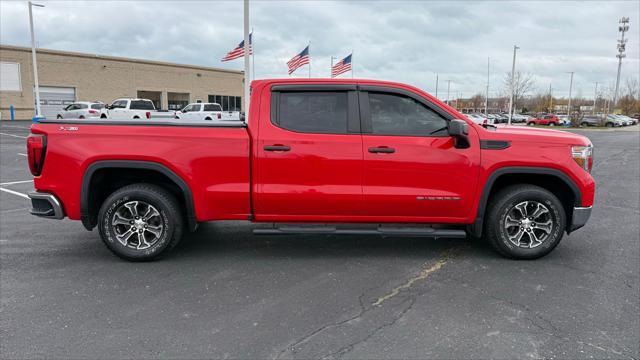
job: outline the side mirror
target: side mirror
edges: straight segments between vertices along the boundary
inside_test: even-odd
[[[453,137],[455,141],[455,147],[461,149],[468,148],[470,145],[468,137],[468,125],[464,120],[454,119],[449,122],[448,127],[448,131],[449,135]]]

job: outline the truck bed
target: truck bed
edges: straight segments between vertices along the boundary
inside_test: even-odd
[[[93,120],[45,120],[32,126],[32,133],[47,134],[47,159],[40,176],[34,178],[36,189],[50,192],[59,197],[64,205],[64,212],[71,219],[81,219],[81,191],[88,166],[102,163],[115,162],[122,165],[122,178],[126,177],[128,172],[135,171],[126,167],[127,162],[135,163],[146,162],[157,164],[178,176],[190,189],[195,211],[195,221],[220,220],[246,220],[250,213],[249,183],[250,179],[249,138],[245,122],[199,122],[143,120],[115,120],[97,119]]]

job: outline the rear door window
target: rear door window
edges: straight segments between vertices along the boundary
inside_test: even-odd
[[[153,103],[151,101],[141,100],[132,100],[131,102],[130,109],[133,110],[155,110]]]
[[[99,110],[104,108],[106,106],[103,104],[92,104],[91,107],[91,109]]]
[[[337,92],[319,91],[317,92],[283,92],[279,94],[278,113],[276,121],[279,126],[286,129],[299,132],[316,133],[329,133],[342,134],[347,133],[347,98],[347,92]]]
[[[222,111],[222,109],[220,105],[216,104],[205,104],[204,107],[204,111],[208,111],[206,112],[213,111]]]

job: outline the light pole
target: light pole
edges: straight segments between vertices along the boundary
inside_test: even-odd
[[[571,103],[572,89],[572,85],[574,72],[568,72],[570,75],[570,87],[569,91],[568,108],[567,113],[569,121],[571,122]]]
[[[485,108],[485,116],[489,115],[488,114],[488,106],[489,92],[489,88],[490,68],[490,59],[488,56],[487,67],[487,80],[486,89]]]
[[[625,53],[626,40],[624,37],[625,32],[629,30],[629,17],[622,17],[619,21],[620,25],[619,26],[619,31],[621,34],[621,38],[618,42],[617,49],[618,47],[618,54],[615,56],[619,59],[618,66],[617,77],[614,95],[613,104],[614,110],[615,112],[615,107],[617,103],[619,86],[621,70],[622,59],[626,56]]]
[[[439,76],[440,75],[436,74],[436,79],[435,94],[436,100],[438,97],[438,88]]]
[[[553,108],[553,103],[552,86],[550,82],[549,87],[549,92],[550,102],[549,109],[549,113],[554,113]]]
[[[513,102],[514,98],[514,90],[515,68],[516,54],[516,50],[520,48],[515,45],[514,44],[513,54],[513,58],[511,76],[511,90],[509,108],[509,112],[508,125],[511,125],[512,121]]]
[[[32,3],[30,0],[28,3],[29,17],[31,37],[31,44],[32,60],[34,80],[34,85],[36,108],[36,117],[39,117],[41,114],[41,109],[39,87],[39,83],[37,67],[36,55],[35,38],[33,22],[32,8],[33,6],[40,7],[44,7],[44,5]]]
[[[249,0],[244,0],[244,65],[244,104],[245,120],[248,121],[249,114],[250,80],[250,46],[249,23]]]
[[[596,102],[598,94],[597,91],[598,86],[598,82],[595,82],[594,98],[593,105],[592,115],[595,115],[596,111]]]
[[[449,104],[450,100],[450,86],[451,80],[447,80],[448,85],[447,86],[447,97],[446,101],[447,105],[451,105]]]

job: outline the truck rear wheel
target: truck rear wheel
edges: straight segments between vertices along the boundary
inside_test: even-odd
[[[489,210],[485,225],[486,229],[486,237],[490,244],[503,256],[515,259],[535,259],[546,255],[554,249],[562,239],[566,224],[566,215],[562,204],[558,198],[546,189],[533,185],[521,184],[507,187],[496,194],[489,205]]]
[[[178,203],[174,196],[159,186],[148,184],[133,184],[118,189],[107,198],[102,205],[98,215],[100,236],[105,244],[113,253],[122,258],[131,261],[148,261],[157,259],[166,254],[178,244],[181,238],[184,226],[182,214]]]

